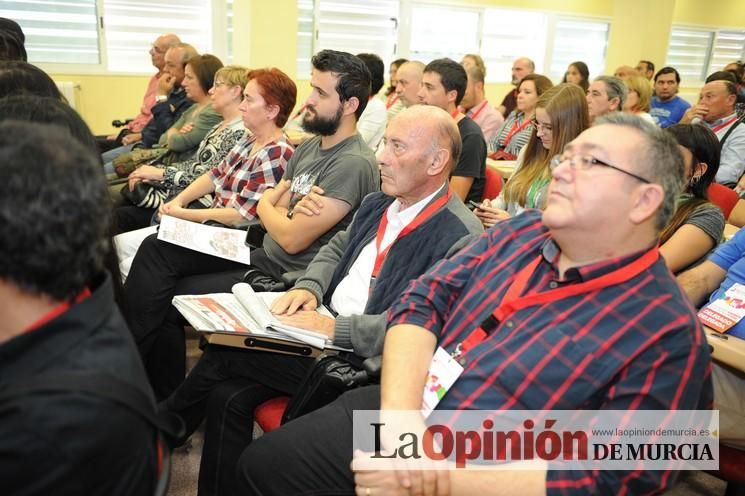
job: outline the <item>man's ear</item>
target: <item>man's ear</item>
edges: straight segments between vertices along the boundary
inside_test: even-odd
[[[630,214],[630,221],[634,224],[641,224],[651,217],[655,215],[662,204],[665,196],[664,189],[659,184],[643,184],[638,187],[636,191],[634,204]]]
[[[455,103],[457,99],[457,94],[458,94],[457,90],[454,89],[447,92],[446,95],[448,102],[452,102],[453,104],[457,106]]]
[[[358,97],[351,97],[343,102],[343,114],[346,115],[354,114],[359,107],[360,103]]]
[[[427,168],[427,174],[433,176],[440,175],[443,171],[449,167],[450,154],[448,150],[444,148],[438,148],[433,154],[430,164]]]
[[[610,105],[613,111],[614,110],[622,110],[620,106],[620,98],[616,97],[609,99]]]

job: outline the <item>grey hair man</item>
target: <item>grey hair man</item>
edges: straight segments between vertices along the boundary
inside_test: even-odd
[[[610,112],[622,110],[627,97],[628,91],[623,81],[617,77],[603,75],[596,78],[589,86],[587,92],[587,100],[589,113],[591,120]]]

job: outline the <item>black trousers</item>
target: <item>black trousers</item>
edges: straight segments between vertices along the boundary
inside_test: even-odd
[[[255,408],[266,400],[283,395],[292,395],[314,362],[312,358],[286,355],[228,347],[208,345],[199,361],[185,380],[164,404],[166,409],[181,416],[185,421],[188,436],[205,420],[205,436],[200,467],[198,491],[199,496],[222,496],[240,494],[236,478],[236,462],[245,448],[251,443]]]
[[[155,234],[145,239],[137,252],[124,288],[125,303],[128,321],[158,400],[166,399],[183,380],[185,371],[185,341],[183,329],[184,320],[171,304],[172,297],[178,294],[201,294],[213,292],[229,292],[233,284],[239,281],[248,267],[242,264],[204,254],[159,240]]]
[[[238,460],[237,476],[241,491],[235,494],[266,496],[271,495],[284,496],[313,495],[345,495],[354,494],[354,480],[350,466],[353,456],[353,441],[352,416],[354,410],[378,410],[380,406],[380,386],[369,386],[349,391],[327,406],[294,420],[254,441]]]

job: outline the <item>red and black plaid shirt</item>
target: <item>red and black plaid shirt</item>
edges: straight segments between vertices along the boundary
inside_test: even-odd
[[[287,164],[293,153],[294,149],[285,135],[279,139],[270,143],[256,153],[251,155],[255,137],[247,137],[239,142],[218,165],[210,170],[209,174],[215,186],[215,197],[212,207],[230,207],[236,209],[247,221],[256,218],[256,209],[258,201],[265,190],[276,185],[281,179]]]
[[[695,314],[661,258],[644,272],[618,285],[519,310],[497,324],[488,337],[465,353],[465,370],[436,408],[444,410],[472,409],[495,410],[601,409],[616,410],[653,409],[663,410],[711,408],[713,397],[708,346]],[[416,280],[390,310],[389,325],[412,324],[426,328],[438,337],[439,345],[451,352],[498,307],[518,271],[542,254],[541,261],[528,281],[525,292],[544,291],[596,278],[624,266],[643,254],[639,253],[568,270],[561,280],[556,265],[560,249],[549,237],[537,211],[529,211],[487,231],[476,242]],[[547,479],[548,494],[636,494],[658,491],[670,484],[670,472],[549,471]]]

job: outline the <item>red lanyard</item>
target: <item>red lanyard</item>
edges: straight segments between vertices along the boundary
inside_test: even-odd
[[[388,209],[384,214],[378,227],[375,244],[376,246],[376,257],[371,277],[372,281],[376,278],[389,251],[395,242],[412,232],[442,208],[449,200],[452,194],[449,187],[447,193],[431,203],[416,215],[414,219],[406,226],[401,230],[393,242],[387,247],[381,251],[380,247],[387,227],[388,221],[387,217]]]
[[[719,125],[710,129],[715,133],[726,127],[738,119],[737,115],[735,115],[735,116]]]
[[[66,312],[74,304],[78,304],[92,294],[88,288],[86,288],[71,301],[67,301],[60,304],[55,307],[40,318],[27,328],[24,332],[28,333],[45,325]]]
[[[386,104],[386,108],[387,110],[391,108],[398,101],[399,97],[399,95],[394,93],[394,94],[388,97]]]
[[[305,104],[301,106],[301,107],[295,114],[293,118],[294,119],[298,118],[299,116],[303,114],[307,107],[307,104]]]
[[[470,117],[474,121],[477,117],[484,109],[488,104],[488,102],[486,99],[482,104]]]
[[[534,292],[524,296],[520,296],[541,260],[543,255],[536,257],[533,261],[518,272],[514,279],[512,284],[503,298],[502,302],[492,314],[497,321],[502,322],[513,313],[528,307],[545,304],[564,299],[580,294],[591,292],[628,281],[650,267],[657,261],[659,254],[658,248],[655,246],[629,265],[620,268],[607,274],[585,282],[542,292]],[[460,346],[460,351],[465,352],[478,344],[487,337],[487,333],[481,326],[471,332]]]
[[[460,111],[459,107],[456,106],[455,110],[451,113],[451,117],[455,119],[460,112]]]
[[[506,148],[514,135],[528,127],[531,123],[531,119],[525,119],[522,125],[521,124],[518,128],[517,119],[516,119],[511,128],[502,145],[502,148]]]

